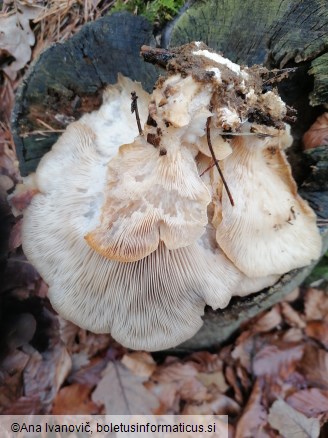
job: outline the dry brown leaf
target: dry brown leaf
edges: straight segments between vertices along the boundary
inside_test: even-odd
[[[222,371],[216,371],[218,372],[208,373],[198,373],[197,377],[196,378],[207,388],[209,388],[214,385],[218,390],[222,393],[226,392],[229,387],[226,382],[225,379],[224,375]]]
[[[150,354],[145,352],[131,352],[133,353],[128,353],[124,355],[121,361],[123,365],[124,365],[134,374],[143,377],[149,378],[156,369],[156,363]]]
[[[100,412],[99,406],[92,402],[90,398],[91,388],[82,384],[74,383],[74,384],[61,388],[57,394],[52,408],[52,415],[70,415],[99,414]]]
[[[22,184],[18,184],[15,189],[15,191],[12,196],[11,194],[8,198],[10,204],[14,215],[17,216],[21,215],[23,211],[27,208],[31,201],[34,195],[38,192],[35,188],[27,187]]]
[[[199,404],[186,404],[182,412],[183,415],[209,415],[213,414],[220,415],[237,415],[240,411],[240,407],[234,400],[227,396],[219,393],[217,393],[213,399],[207,402]]]
[[[96,334],[89,332],[62,318],[58,316],[59,325],[60,337],[66,346],[70,354],[78,353],[82,351],[90,358],[101,351],[108,349],[112,342],[112,339],[109,334]]]
[[[300,288],[298,287],[296,288],[286,296],[284,297],[284,301],[289,302],[293,302],[299,298],[300,292]]]
[[[304,350],[304,346],[301,344],[294,345],[280,342],[279,344],[267,345],[256,354],[254,359],[253,368],[254,373],[256,376],[275,375],[281,374],[283,372],[287,374],[291,373],[296,367],[298,361],[302,358]]]
[[[303,413],[308,417],[316,417],[321,414],[328,412],[328,391],[324,391],[317,388],[309,388],[311,389],[306,389],[296,392],[291,395],[286,399],[287,403],[295,409]]]
[[[212,354],[206,351],[202,351],[200,352],[196,352],[190,355],[189,360],[190,361],[195,364],[196,367],[199,372],[209,373],[217,371],[221,371],[223,368],[223,363],[221,358],[216,354]]]
[[[244,399],[241,389],[241,386],[237,380],[237,376],[235,370],[232,366],[227,366],[227,367],[225,371],[225,376],[228,383],[232,388],[234,391],[234,396],[237,403],[242,404]]]
[[[157,398],[149,391],[144,387],[143,383],[144,379],[131,373],[128,369],[119,362],[109,362],[103,373],[103,377],[99,382],[92,394],[92,399],[95,403],[105,405],[105,414],[112,415],[124,415],[139,414],[143,415],[152,414],[158,408],[159,404]]]
[[[310,321],[306,326],[305,332],[307,336],[308,336],[315,339],[325,346],[328,350],[328,321]]]
[[[280,304],[281,308],[281,312],[285,320],[291,327],[295,327],[303,329],[306,325],[305,321],[301,318],[300,314],[295,311],[291,306],[291,305],[286,302],[283,302]]]
[[[328,322],[328,294],[321,290],[313,288],[309,288],[306,292],[305,297],[305,316],[307,321],[316,320],[320,320],[324,319]]]
[[[266,311],[255,323],[253,327],[254,332],[268,332],[274,329],[275,329],[281,324],[282,320],[279,306],[274,306],[270,311]]]
[[[282,334],[281,339],[283,342],[290,343],[298,343],[304,340],[304,335],[301,329],[297,328],[290,328]]]
[[[307,381],[309,386],[316,386],[323,389],[328,390],[328,352],[311,345],[307,345],[305,348],[304,354],[300,362],[297,367],[297,370],[302,374],[303,374]]]
[[[177,391],[177,386],[175,382],[157,384],[151,381],[147,381],[149,382],[145,382],[144,386],[155,395],[155,397],[159,400],[160,404],[153,414],[159,415],[166,414],[174,414],[179,413],[180,409],[179,404],[180,400]]]
[[[276,400],[271,407],[269,411],[268,419],[270,426],[279,431],[280,434],[284,437],[311,438],[318,438],[320,433],[320,424],[318,419],[310,419],[290,406],[284,400]]]
[[[57,392],[66,378],[71,368],[71,359],[64,345],[57,343],[54,347],[43,354],[41,354],[29,346],[29,350],[33,351],[23,374],[24,382],[24,395],[33,397],[36,393],[46,410],[49,408]]]
[[[24,6],[20,6],[16,13],[11,15],[4,15],[0,17],[0,26],[1,30],[0,39],[0,48],[5,50],[12,55],[15,59],[11,64],[3,69],[11,79],[15,79],[17,72],[27,64],[31,58],[32,50],[31,52],[31,47],[35,42],[35,38],[30,26],[29,21],[37,17],[41,9],[37,8]]]
[[[328,145],[328,111],[319,116],[315,122],[311,126],[308,131],[304,134],[303,139],[304,149],[308,149],[323,145]]]
[[[21,383],[21,376],[23,371],[29,360],[29,355],[20,350],[16,350],[9,353],[1,360],[0,369],[0,413],[2,414],[6,408],[12,406],[15,402],[23,393],[23,389]]]
[[[236,429],[236,433],[235,438],[241,438],[266,437],[268,436],[263,429],[267,422],[267,413],[264,407],[261,402],[262,398],[263,384],[261,380],[257,379],[255,383],[248,401],[243,411],[242,415],[237,424]]]
[[[266,341],[264,340],[259,341],[258,337],[252,336],[251,331],[244,331],[238,338],[236,342],[236,346],[231,353],[231,357],[235,360],[242,366],[251,374],[252,368],[252,359],[257,350],[258,346],[262,346],[266,345]]]
[[[9,251],[12,252],[22,244],[21,239],[21,233],[22,223],[22,219],[19,219],[17,223],[13,226],[10,233],[9,242]]]
[[[202,401],[207,399],[208,397],[207,389],[197,378],[198,373],[197,366],[194,362],[183,363],[175,362],[167,366],[158,367],[152,377],[152,379],[160,384],[163,383],[175,383],[177,392],[182,399],[188,401]]]
[[[79,371],[80,369],[88,366],[90,362],[87,352],[83,351],[79,351],[81,352],[71,354],[72,365],[71,369],[70,376],[73,375]]]
[[[4,192],[5,193],[9,191],[9,190],[13,188],[14,184],[13,180],[8,176],[3,174],[4,175],[0,175],[0,190]]]
[[[24,396],[21,397],[16,400],[8,407],[3,410],[2,414],[7,415],[19,415],[40,414],[44,414],[46,411],[45,407],[41,401],[38,394],[35,394],[28,397]]]
[[[107,365],[109,359],[97,356],[89,361],[88,365],[84,366],[78,370],[73,369],[71,374],[67,377],[69,382],[74,382],[82,384],[91,387],[95,387],[98,383],[101,378],[101,374]]]

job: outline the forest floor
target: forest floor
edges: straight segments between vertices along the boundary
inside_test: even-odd
[[[0,20],[19,14],[24,17],[18,38],[16,21],[6,20],[7,43],[0,46],[0,182],[1,230],[4,236],[0,254],[3,277],[0,287],[0,330],[0,414],[117,414],[129,414],[136,410],[158,414],[229,414],[229,433],[237,438],[248,437],[275,437],[282,436],[313,437],[328,436],[328,307],[327,284],[323,281],[297,289],[284,301],[244,324],[230,341],[216,351],[199,351],[183,357],[129,351],[118,344],[108,335],[96,335],[81,329],[55,314],[47,298],[47,286],[25,258],[21,248],[20,230],[21,218],[12,216],[6,197],[21,180],[10,127],[10,116],[17,89],[29,64],[50,44],[65,40],[77,32],[83,24],[104,15],[112,5],[113,1],[51,0],[44,7],[42,1],[3,1]],[[25,7],[33,2],[34,7]]]

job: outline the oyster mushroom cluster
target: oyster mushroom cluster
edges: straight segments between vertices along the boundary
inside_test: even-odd
[[[151,96],[130,79],[119,76],[118,83],[105,89],[102,107],[71,124],[50,151],[42,159],[36,171],[26,182],[37,192],[24,212],[23,229],[23,248],[28,259],[33,263],[49,286],[49,297],[53,306],[63,317],[88,330],[99,333],[110,332],[115,339],[127,347],[154,351],[176,346],[192,336],[201,328],[205,304],[215,309],[226,307],[233,295],[244,296],[274,284],[283,273],[308,264],[320,256],[321,242],[314,212],[298,194],[284,150],[292,143],[289,126],[285,124],[286,106],[275,90],[265,91],[261,68],[240,67],[198,42],[174,49],[169,53],[143,48],[144,57],[166,65],[167,75],[159,79]],[[131,111],[131,95],[134,91],[138,97],[138,111],[143,127],[139,134],[137,124]]]

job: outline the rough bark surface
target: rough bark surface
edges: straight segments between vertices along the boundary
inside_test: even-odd
[[[118,72],[135,80],[143,83],[144,87],[150,90],[159,74],[154,66],[144,63],[139,55],[140,47],[144,44],[154,44],[151,24],[142,17],[135,17],[126,13],[120,13],[112,16],[102,18],[95,22],[85,25],[81,31],[68,41],[62,44],[55,44],[44,52],[31,67],[17,95],[12,121],[14,137],[20,164],[21,175],[25,176],[35,169],[40,159],[51,147],[68,124],[85,113],[98,108],[101,103],[101,94],[104,87],[117,81]],[[55,130],[47,131],[46,124]]]
[[[175,22],[173,26],[169,27],[164,39],[166,45],[177,46],[193,40],[201,40],[214,49],[220,50],[233,61],[250,65],[267,63],[271,66],[282,68],[292,61],[299,63],[306,61],[310,61],[327,52],[328,44],[328,10],[326,0],[273,0],[269,2],[265,0],[244,1],[234,0],[225,1],[219,0],[196,0]],[[328,72],[328,68],[326,64],[326,73]]]

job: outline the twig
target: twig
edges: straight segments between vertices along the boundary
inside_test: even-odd
[[[208,166],[199,176],[201,177],[202,176],[211,169],[215,166],[215,162],[214,162],[209,165],[211,166]]]
[[[274,76],[268,79],[263,82],[263,85],[270,84],[272,84],[276,82],[280,82],[282,80],[286,77],[287,77],[289,73],[291,73],[295,72],[298,68],[299,67],[291,67],[293,68],[276,69],[269,72],[269,74],[273,74]]]
[[[140,119],[137,102],[138,96],[137,96],[135,91],[134,91],[132,92],[131,93],[131,100],[132,98],[131,107],[131,113],[135,113],[136,117],[137,124],[138,126],[139,133],[141,136],[143,132],[142,129]]]
[[[219,173],[228,196],[230,201],[231,205],[234,206],[234,201],[228,186],[221,169],[215,155],[210,136],[210,128],[211,116],[207,118],[206,126],[207,142],[215,165]]]

